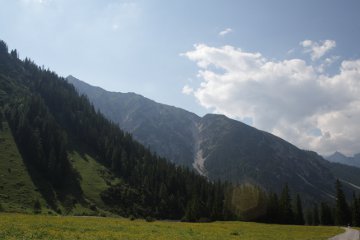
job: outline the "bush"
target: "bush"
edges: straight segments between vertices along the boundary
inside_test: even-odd
[[[131,215],[129,217],[130,221],[134,221],[136,219],[135,216]]]
[[[59,208],[58,208],[55,210],[57,214],[62,215],[62,210]]]
[[[155,219],[149,216],[148,216],[145,218],[146,222],[154,222],[155,220]]]
[[[200,223],[207,223],[212,222],[212,220],[208,218],[202,217],[197,221]]]
[[[4,210],[4,209],[1,204],[0,202],[0,212],[3,212]]]
[[[41,205],[38,199],[34,202],[34,213],[37,214],[41,213]]]
[[[93,211],[97,211],[97,206],[94,204],[90,204],[90,209]]]

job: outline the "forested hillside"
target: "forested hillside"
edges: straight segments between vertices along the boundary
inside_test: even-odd
[[[109,119],[125,130],[133,134],[134,138],[160,155],[181,166],[186,166],[213,181],[218,179],[236,184],[250,183],[280,194],[282,186],[287,183],[294,193],[299,193],[308,206],[312,207],[314,203],[322,201],[332,202],[335,196],[334,183],[338,177],[344,181],[345,192],[349,198],[353,191],[360,190],[355,186],[360,186],[360,179],[355,176],[360,175],[360,169],[352,167],[345,168],[352,174],[344,174],[344,165],[331,164],[315,152],[305,151],[278,137],[222,115],[216,114],[207,114],[202,117],[182,109],[159,103],[134,93],[109,92],[99,87],[94,87],[71,76],[67,76],[67,81],[73,84],[79,92],[87,95],[97,110],[101,112]]]
[[[20,153],[33,182],[45,200],[48,208],[60,212],[63,208],[68,212],[79,206],[97,212],[98,206],[85,195],[81,186],[82,170],[74,167],[76,159],[71,158],[76,152],[83,157],[89,155],[108,170],[108,174],[100,173],[107,184],[106,189],[100,193],[103,210],[123,215],[146,216],[159,218],[180,219],[184,217],[192,221],[200,218],[217,219],[222,219],[230,217],[224,206],[225,185],[220,183],[211,183],[204,178],[185,168],[176,166],[162,158],[157,156],[119,129],[117,125],[104,118],[102,114],[96,112],[85,96],[79,96],[72,85],[68,84],[65,80],[52,71],[41,68],[28,59],[20,60],[15,50],[8,53],[7,45],[0,41],[0,84],[1,122],[8,123]],[[118,181],[111,180],[118,177]]]

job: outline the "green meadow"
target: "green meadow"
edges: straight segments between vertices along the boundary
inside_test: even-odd
[[[18,239],[37,240],[44,239],[49,240],[72,239],[100,240],[131,239],[154,239],[152,240],[184,239],[215,240],[215,239],[268,240],[323,240],[340,233],[344,231],[338,227],[308,226],[298,226],[276,225],[242,222],[189,223],[164,221],[147,222],[143,220],[131,220],[122,218],[80,217],[66,217],[60,216],[38,215],[12,214],[5,213],[0,215],[0,239],[9,240]]]

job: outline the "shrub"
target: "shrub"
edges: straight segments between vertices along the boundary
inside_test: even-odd
[[[34,207],[34,213],[37,214],[41,213],[41,205],[38,199],[36,201],[35,199],[34,205],[33,209]]]
[[[97,211],[97,206],[94,204],[90,204],[90,209],[93,211]]]
[[[146,222],[153,222],[156,220],[150,216],[148,216],[145,218]]]

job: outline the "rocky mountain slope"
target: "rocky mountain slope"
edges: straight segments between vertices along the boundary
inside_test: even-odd
[[[339,152],[335,152],[335,153],[325,158],[328,160],[332,162],[334,162],[348,165],[353,166],[359,167],[360,169],[360,153],[356,154],[352,157],[348,157],[343,154]]]
[[[333,199],[334,193],[333,186],[336,178],[344,176],[344,171],[338,170],[344,165],[335,165],[325,160],[316,153],[302,150],[278,137],[222,115],[210,114],[200,117],[187,111],[174,107],[158,103],[134,93],[109,92],[98,87],[93,87],[69,75],[67,79],[79,92],[88,96],[89,100],[108,118],[132,134],[135,139],[147,146],[153,151],[177,164],[192,167],[200,174],[205,176],[212,180],[218,179],[235,183],[254,183],[268,190],[277,191],[287,182],[294,192],[303,193],[305,200],[322,199],[329,200]],[[350,191],[360,185],[360,179],[350,178],[346,184]],[[354,171],[360,173],[360,169],[351,169]]]

